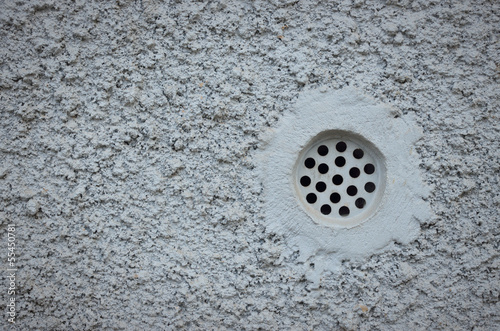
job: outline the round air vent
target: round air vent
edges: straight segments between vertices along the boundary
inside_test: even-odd
[[[391,107],[364,95],[357,89],[347,88],[340,90],[306,90],[300,96],[292,110],[284,112],[280,125],[267,133],[274,133],[267,146],[258,157],[262,166],[262,173],[266,229],[286,237],[290,255],[298,249],[300,253],[297,261],[304,262],[309,259],[315,263],[315,271],[324,268],[334,268],[342,259],[371,255],[393,242],[406,244],[417,238],[420,230],[419,222],[425,222],[433,216],[426,199],[430,191],[422,182],[419,171],[419,160],[414,146],[423,133],[410,116],[395,116],[396,110]]]
[[[319,223],[336,224],[344,226],[354,226],[369,218],[377,208],[382,198],[385,187],[386,176],[385,165],[381,154],[374,145],[363,138],[350,133],[339,131],[330,131],[319,135],[306,146],[299,155],[293,172],[296,193],[301,205],[310,216]]]

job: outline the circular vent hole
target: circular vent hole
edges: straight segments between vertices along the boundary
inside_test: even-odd
[[[373,164],[372,164],[369,163],[365,165],[364,170],[366,174],[373,174],[375,172],[375,168]]]
[[[300,182],[302,186],[307,187],[311,184],[311,180],[310,177],[306,176],[303,176],[300,180]]]
[[[339,211],[340,216],[344,216],[344,217],[349,215],[350,213],[350,211],[348,207],[344,206],[340,208]]]
[[[346,191],[349,196],[354,196],[356,195],[358,191],[356,187],[353,185],[352,185],[348,187]]]
[[[338,167],[343,167],[346,163],[346,159],[344,157],[340,156],[335,159],[335,165]]]
[[[362,198],[357,198],[359,199],[356,199],[355,203],[356,207],[360,209],[364,208],[364,207],[366,204],[366,200]]]
[[[311,204],[314,204],[317,200],[317,196],[313,193],[311,193],[306,196],[306,198],[307,202]]]
[[[325,215],[329,215],[330,214],[332,210],[330,206],[326,204],[321,207],[321,213]]]
[[[313,158],[309,158],[305,160],[305,166],[309,169],[315,168],[314,167],[316,163],[314,159]]]
[[[354,158],[359,159],[361,159],[364,155],[364,153],[362,149],[355,149],[353,152],[353,154]]]
[[[365,184],[365,188],[366,192],[370,193],[374,192],[376,187],[374,183],[373,182],[369,182]]]
[[[349,173],[352,178],[358,178],[361,172],[360,171],[357,167],[354,167],[350,169]]]
[[[336,144],[336,149],[337,151],[342,153],[343,151],[344,153],[347,147],[346,143],[342,141]]]
[[[341,199],[341,197],[339,193],[338,193],[335,192],[330,195],[330,201],[333,203],[338,203]]]
[[[322,174],[326,174],[328,172],[329,168],[327,164],[323,163],[318,166],[318,171]]]
[[[340,175],[336,175],[332,178],[332,182],[336,185],[341,185],[343,182],[343,177]]]
[[[327,146],[323,145],[322,145],[318,147],[318,154],[322,156],[326,156],[328,154],[328,150],[329,151]]]
[[[316,190],[319,192],[324,192],[326,189],[326,184],[323,182],[318,182],[316,185]]]

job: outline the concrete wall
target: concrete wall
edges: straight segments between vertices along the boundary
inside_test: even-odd
[[[0,224],[3,272],[8,276],[7,253],[15,251],[15,294],[9,294],[7,277],[0,286],[0,300],[5,306],[15,298],[15,326],[8,323],[8,314],[2,314],[0,328],[57,330],[118,329],[193,329],[402,330],[492,330],[499,326],[499,150],[499,3],[495,1],[241,1],[44,1],[5,1],[0,4]],[[425,133],[416,146],[424,182],[431,188],[428,201],[434,216],[422,224],[417,239],[407,244],[392,242],[385,251],[357,260],[344,259],[335,271],[321,272],[317,285],[308,277],[315,269],[314,262],[298,260],[301,253],[290,246],[287,238],[265,229],[264,200],[258,153],[265,149],[284,113],[293,108],[300,94],[315,89],[334,90],[350,86],[381,103],[391,105],[400,118],[413,120]],[[15,250],[8,251],[8,233],[15,233]]]

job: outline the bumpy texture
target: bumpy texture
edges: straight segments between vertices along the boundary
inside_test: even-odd
[[[389,0],[385,1],[216,1],[195,2],[181,1],[19,1],[0,3],[0,121],[0,229],[5,263],[7,223],[17,224],[18,269],[16,329],[257,329],[311,329],[384,330],[419,329],[492,330],[500,325],[499,254],[500,156],[498,83],[500,71],[500,6],[498,1]],[[337,273],[324,273],[316,287],[307,279],[314,265],[297,261],[297,253],[284,257],[284,238],[264,230],[262,185],[256,157],[285,110],[292,108],[301,91],[316,88],[336,89],[350,85],[399,110],[400,117],[410,117],[423,128],[424,137],[417,144],[424,179],[431,188],[429,203],[436,217],[420,225],[420,236],[408,245],[393,244],[388,251],[357,261],[343,261]],[[7,303],[7,290],[1,285],[0,302]],[[4,314],[0,328],[10,327]]]

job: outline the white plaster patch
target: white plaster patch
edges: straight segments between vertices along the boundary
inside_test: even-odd
[[[300,97],[293,111],[286,113],[263,155],[265,198],[267,230],[285,235],[291,252],[298,249],[300,253],[299,261],[313,260],[318,271],[329,269],[333,271],[342,259],[363,257],[375,253],[394,241],[405,244],[415,239],[419,233],[419,222],[431,217],[430,208],[423,199],[428,195],[428,190],[423,184],[418,168],[418,157],[412,145],[421,137],[421,130],[409,120],[394,117],[395,112],[391,108],[363,95],[356,89],[349,88],[341,90],[325,92],[315,91],[304,92]],[[375,146],[381,154],[385,167],[385,188],[377,209],[361,221],[349,228],[315,221],[305,209],[297,196],[295,188],[296,182],[294,168],[303,149],[308,146],[315,137],[336,130],[350,133],[354,136],[360,136]]]

